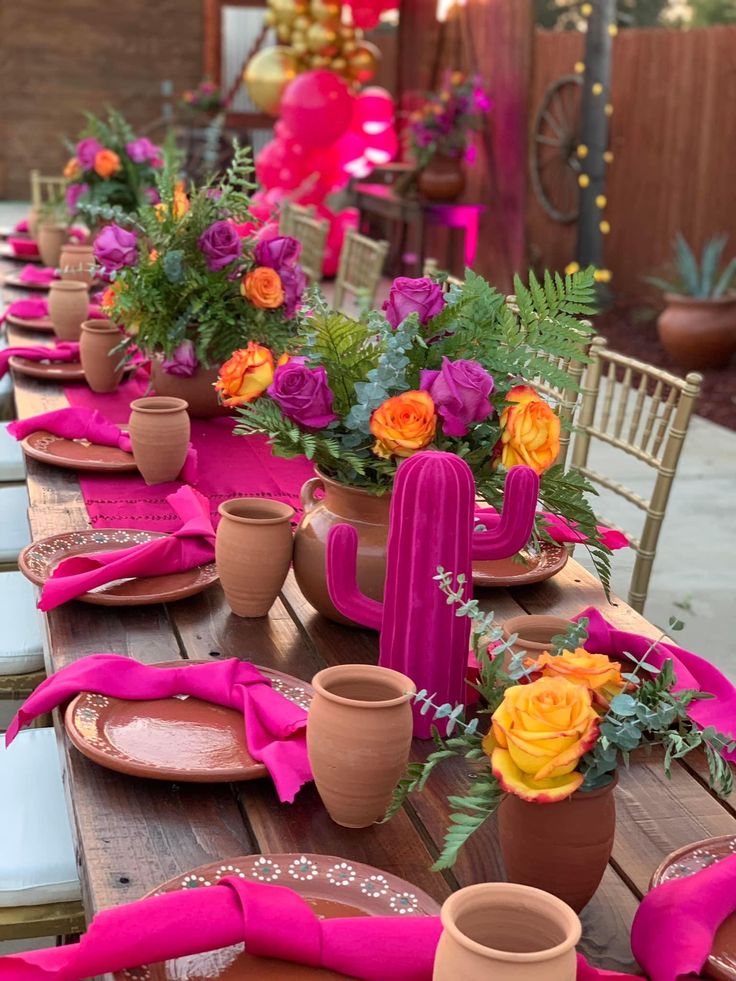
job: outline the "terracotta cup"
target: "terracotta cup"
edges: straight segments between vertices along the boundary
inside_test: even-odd
[[[80,339],[81,333],[81,325],[88,317],[89,297],[88,287],[85,282],[70,280],[55,280],[50,285],[48,306],[50,318],[53,324],[56,336],[63,341],[76,341]]]
[[[412,735],[411,697],[416,689],[412,679],[398,672],[374,665],[348,664],[328,668],[318,673],[312,681],[315,693],[308,716],[307,731],[308,754],[318,792],[333,821],[346,828],[368,827],[383,817],[390,802],[393,789],[406,770]]]
[[[150,485],[176,480],[184,465],[190,440],[191,429],[186,402],[182,399],[155,396],[136,399],[132,402],[129,429],[134,460],[146,483]]]
[[[92,244],[66,243],[62,248],[59,263],[61,280],[70,280],[82,282],[89,286],[93,283],[92,268],[95,262]]]
[[[566,632],[570,625],[570,621],[559,617],[543,615],[523,615],[505,620],[502,624],[503,639],[508,640],[513,634],[517,634],[517,639],[509,649],[507,656],[526,651],[533,659],[552,648],[552,639]]]
[[[122,339],[121,332],[114,323],[106,319],[91,319],[83,322],[81,326],[80,347],[80,359],[87,383],[93,392],[106,393],[114,391],[120,383],[124,369],[122,352],[116,350]]]
[[[280,502],[261,498],[236,498],[223,503],[218,507],[221,517],[216,536],[216,560],[218,575],[230,609],[239,617],[261,617],[266,615],[275,601],[287,575],[292,558],[293,538],[290,521],[294,514],[293,508]]]
[[[67,238],[67,230],[65,226],[55,224],[41,223],[38,229],[37,242],[42,261],[45,266],[58,267],[62,248]]]
[[[434,962],[433,981],[529,981],[576,981],[576,945],[581,935],[581,924],[575,912],[561,900],[539,889],[508,883],[483,883],[464,888],[452,894],[443,904],[440,915],[443,928]]]

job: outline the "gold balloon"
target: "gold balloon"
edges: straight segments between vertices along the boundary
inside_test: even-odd
[[[381,56],[380,50],[370,42],[362,41],[353,51],[347,53],[348,68],[350,76],[357,82],[365,83],[371,80],[375,75]],[[345,51],[345,45],[342,50]]]
[[[311,67],[315,69],[330,67],[331,62],[331,58],[321,55],[312,55],[309,61]]]
[[[277,36],[280,43],[287,44],[291,41],[292,33],[291,29],[288,25],[280,24],[277,27]]]
[[[311,0],[311,14],[314,19],[321,23],[329,23],[331,26],[339,24],[340,16],[340,5],[336,3],[332,3],[327,0]]]
[[[282,95],[285,89],[298,73],[297,61],[291,49],[283,46],[273,46],[259,51],[248,63],[242,76],[250,99],[262,110],[274,116],[278,115]]]
[[[355,28],[351,25],[341,25],[338,29],[338,34],[341,39],[351,41],[355,39]]]
[[[291,48],[292,51],[297,58],[301,58],[307,54],[307,48],[306,44],[302,41],[292,41]]]
[[[338,49],[336,32],[327,25],[319,23],[313,23],[307,32],[306,39],[309,50],[315,54],[326,56],[328,57],[337,53]]]
[[[344,73],[347,69],[347,62],[345,58],[341,57],[336,57],[332,59],[331,66],[332,70],[339,74]]]
[[[357,44],[353,41],[345,41],[342,45],[342,52],[346,57],[350,55],[357,50]]]
[[[303,5],[298,5],[296,0],[270,0],[269,6],[275,15],[278,23],[284,25],[290,25],[300,13],[303,13],[304,9]]]
[[[304,15],[298,15],[294,21],[292,26],[295,31],[304,32],[308,30],[312,23],[311,19]]]

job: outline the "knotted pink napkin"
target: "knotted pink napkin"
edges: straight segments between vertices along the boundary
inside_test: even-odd
[[[184,571],[214,561],[215,534],[210,518],[208,500],[191,487],[184,485],[166,499],[182,522],[181,527],[169,535],[127,548],[87,555],[73,556],[60,562],[44,585],[38,605],[39,609],[47,611],[102,585],[121,579],[158,576]]]
[[[6,731],[6,745],[10,745],[21,727],[83,691],[130,700],[147,700],[189,695],[205,701],[239,710],[244,716],[246,740],[250,754],[268,769],[281,800],[291,802],[302,785],[312,779],[306,748],[306,711],[272,688],[269,680],[252,664],[235,659],[170,668],[150,666],[115,654],[93,654],[67,666],[45,680],[24,703]]]
[[[676,681],[674,690],[693,689],[709,693],[713,698],[693,701],[688,708],[688,715],[701,729],[713,725],[718,732],[736,739],[736,688],[715,666],[704,658],[671,643],[660,641],[648,654],[645,662],[659,669],[668,658],[672,661]],[[652,644],[653,639],[616,629],[607,622],[598,610],[592,607],[583,611],[573,619],[577,620],[584,617],[588,619],[588,637],[584,645],[587,650],[620,658],[624,657],[639,660],[646,654]],[[730,753],[724,750],[722,754],[726,760],[736,761],[736,750]]]
[[[53,267],[41,267],[31,264],[29,264],[23,267],[17,279],[25,283],[40,285],[48,285],[54,280],[60,278],[58,273]]]
[[[541,516],[545,519],[545,530],[554,541],[560,544],[569,543],[583,543],[587,541],[587,536],[577,530],[577,523],[548,512],[541,512]],[[628,547],[629,543],[625,535],[613,529],[603,526],[595,526],[600,538],[607,547],[612,550]],[[490,529],[500,522],[500,516],[494,508],[476,508],[475,513],[475,520]]]
[[[0,323],[3,322],[8,315],[12,315],[21,319],[27,320],[44,318],[48,316],[48,300],[39,298],[30,298],[13,301],[0,315]]]
[[[29,225],[28,221],[24,219],[16,223],[12,230],[16,233],[29,233]]]
[[[52,347],[37,345],[24,347],[18,346],[8,347],[0,349],[0,379],[4,376],[8,369],[10,358],[14,356],[37,362],[47,361],[52,362],[79,362],[79,342],[60,342]]]
[[[32,239],[22,239],[9,237],[8,242],[14,254],[19,257],[30,257],[39,255],[39,249],[36,241]]]

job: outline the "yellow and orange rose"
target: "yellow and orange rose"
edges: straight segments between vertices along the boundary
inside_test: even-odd
[[[589,652],[582,648],[572,651],[564,650],[557,657],[545,652],[535,659],[528,658],[525,662],[525,667],[541,677],[554,678],[563,678],[574,684],[585,686],[590,690],[595,708],[603,714],[608,709],[611,699],[625,690],[628,684],[622,677],[620,664],[609,659],[606,655]]]
[[[71,157],[63,168],[63,177],[69,180],[74,180],[80,176],[82,172],[80,163],[76,157]]]
[[[373,412],[370,421],[370,430],[376,440],[372,450],[377,456],[387,459],[395,456],[408,457],[425,448],[432,442],[435,436],[437,420],[434,402],[426,391],[409,391],[388,399]]]
[[[500,461],[507,470],[516,465],[527,465],[541,475],[554,464],[560,449],[560,420],[550,406],[530,386],[515,386],[506,397],[508,404],[503,410],[500,417],[501,435],[501,446]]]
[[[190,202],[188,197],[182,186],[180,186],[182,182],[178,182],[174,191],[172,211],[173,215],[176,219],[180,219],[186,215],[190,209]],[[166,203],[160,202],[153,207],[158,221],[163,221],[169,211],[169,207]]]
[[[220,369],[218,379],[213,385],[219,393],[223,404],[227,406],[234,406],[253,401],[261,395],[272,382],[274,373],[274,361],[272,351],[251,341],[246,348],[234,352],[232,356]]]
[[[529,801],[545,804],[564,799],[576,791],[583,783],[583,775],[575,769],[584,754],[590,750],[598,737],[599,718],[592,705],[591,693],[587,687],[557,677],[540,679],[530,684],[512,686],[506,690],[503,701],[492,715],[492,727],[483,742],[483,748],[490,757],[492,771],[504,790]]]
[[[241,283],[241,294],[259,309],[275,309],[283,305],[285,298],[285,292],[280,276],[275,270],[265,266],[261,266],[252,270],[245,275]]]
[[[111,150],[103,148],[96,153],[94,163],[94,169],[97,174],[104,179],[111,177],[121,169],[121,163],[119,155]]]

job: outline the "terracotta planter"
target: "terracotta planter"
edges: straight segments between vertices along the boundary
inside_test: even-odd
[[[62,247],[59,264],[61,279],[82,282],[89,286],[93,283],[91,268],[94,264],[94,255],[92,245],[87,245],[71,243],[67,243]]]
[[[82,322],[80,342],[80,359],[87,383],[93,392],[104,393],[115,391],[120,382],[124,369],[122,351],[114,351],[119,345],[122,339],[121,332],[111,320],[94,319]]]
[[[50,284],[48,305],[50,318],[54,326],[54,332],[61,341],[76,341],[80,339],[81,333],[81,325],[88,318],[89,296],[87,283],[70,280],[57,280]]]
[[[565,800],[546,804],[528,802],[509,793],[504,797],[498,811],[498,822],[501,848],[509,881],[544,889],[570,905],[576,912],[580,912],[593,896],[602,878],[612,851],[615,831],[615,801],[613,791],[617,782],[617,776],[604,788],[588,792],[578,792]]]
[[[37,240],[40,255],[45,266],[58,268],[62,248],[67,238],[67,229],[64,225],[46,224],[40,224],[38,229]]]
[[[233,410],[220,405],[213,385],[217,378],[217,369],[199,367],[191,377],[182,377],[163,371],[161,358],[154,358],[152,362],[151,375],[152,388],[157,395],[181,398],[187,401],[189,416],[196,418],[208,418],[230,414]]]
[[[450,896],[443,904],[440,915],[443,928],[434,962],[433,981],[573,981],[576,977],[576,947],[581,935],[581,923],[573,910],[554,896],[537,889],[508,883],[484,883],[461,889]]]
[[[461,159],[440,154],[436,154],[419,174],[418,181],[418,187],[422,196],[430,200],[450,202],[456,200],[462,193],[465,187],[465,176]]]
[[[699,299],[673,294],[665,294],[666,307],[656,322],[660,341],[670,356],[686,370],[725,368],[736,350],[736,291],[725,296],[715,299]]]
[[[184,464],[190,439],[190,422],[185,401],[181,399],[154,396],[136,399],[132,402],[129,429],[135,462],[146,483],[150,485],[176,480]]]
[[[216,536],[216,565],[225,597],[232,612],[241,617],[262,617],[266,615],[277,598],[286,577],[292,557],[293,539],[290,522],[295,510],[281,502],[260,498],[237,498],[220,504],[219,511],[221,517]]]
[[[32,239],[37,240],[39,228],[39,210],[37,206],[32,206],[29,210],[27,215],[28,229],[29,234]]]
[[[513,654],[525,651],[532,657],[536,657],[552,648],[552,638],[564,633],[570,625],[570,621],[559,617],[540,615],[527,615],[508,619],[502,623],[503,639],[507,640],[513,633],[518,635],[517,641],[510,647],[508,653]]]
[[[393,789],[404,772],[408,761],[412,732],[411,694],[416,690],[413,682],[406,676],[392,670],[372,665],[350,664],[331,667],[319,672],[312,681],[315,692],[308,716],[307,743],[309,758],[318,792],[332,820],[343,827],[354,828],[368,827],[383,817],[391,799]]]

